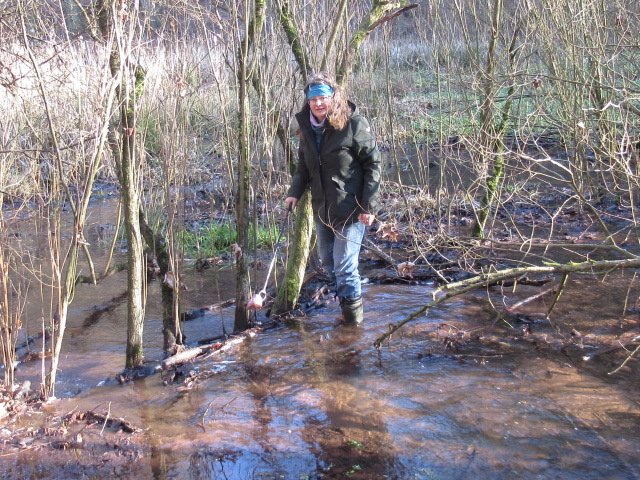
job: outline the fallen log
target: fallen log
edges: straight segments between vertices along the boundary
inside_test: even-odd
[[[564,264],[555,263],[538,266],[531,266],[519,268],[510,268],[489,272],[485,272],[457,282],[441,285],[432,294],[433,300],[407,316],[403,320],[389,325],[388,330],[376,338],[374,345],[377,349],[398,330],[408,323],[428,313],[430,309],[445,302],[451,298],[478,288],[485,288],[489,285],[503,281],[522,277],[524,275],[542,274],[548,276],[559,274],[567,277],[572,274],[580,273],[603,274],[622,269],[640,269],[640,256],[620,260],[588,261],[576,263],[571,262]]]
[[[213,304],[198,308],[185,311],[181,316],[181,321],[187,321],[195,319],[203,316],[206,312],[213,311],[218,311],[221,309],[226,308],[234,304],[235,304],[235,298],[233,298]]]
[[[224,345],[221,343],[216,343],[207,345],[185,349],[163,360],[160,365],[160,370],[166,370],[173,367],[187,362],[199,356],[209,352],[211,350],[215,350],[220,348]]]
[[[94,306],[90,309],[90,313],[83,322],[83,327],[88,328],[98,323],[103,315],[112,311],[126,300],[128,294],[125,290],[124,292],[114,297],[103,304]]]
[[[599,356],[620,350],[624,350],[629,353],[629,347],[636,346],[640,340],[640,330],[636,328],[621,335],[613,342],[609,345],[599,348],[594,352],[583,356],[583,361],[589,361]]]
[[[160,362],[144,365],[138,368],[126,370],[116,375],[116,380],[120,383],[125,383],[132,380],[147,377],[167,370],[174,369],[183,364],[196,359],[203,359],[210,358],[213,354],[225,352],[246,340],[262,332],[276,327],[280,323],[275,320],[271,320],[227,338],[226,342],[217,342],[196,347],[185,349],[171,356],[166,358]]]
[[[19,364],[27,363],[34,360],[38,360],[43,358],[42,348],[38,349],[34,349],[36,342],[45,343],[42,341],[43,333],[41,332],[33,336],[29,336],[25,342],[18,346],[16,346],[15,353],[15,357]],[[45,341],[48,342],[50,339],[50,333],[47,329],[44,334]],[[51,353],[49,349],[44,352],[44,356],[49,356]]]

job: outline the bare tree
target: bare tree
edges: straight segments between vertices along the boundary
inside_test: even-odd
[[[123,204],[123,215],[128,245],[128,290],[128,317],[126,363],[127,369],[139,367],[143,364],[143,330],[145,307],[144,247],[139,218],[140,206],[140,193],[142,189],[142,161],[136,141],[136,126],[137,112],[144,85],[145,73],[141,66],[136,64],[134,52],[136,47],[138,10],[133,5],[133,11],[126,10],[127,6],[117,1],[111,0],[103,3],[100,0],[98,12],[102,34],[112,42],[110,57],[111,76],[118,82],[117,96],[120,106],[119,122],[115,126],[111,133],[112,146],[115,154]]]
[[[264,19],[265,11],[265,0],[254,0],[254,2],[248,1],[244,3],[244,11],[241,16],[244,20],[241,39],[238,50],[237,61],[238,97],[239,108],[238,113],[239,123],[238,129],[239,151],[237,174],[237,187],[235,203],[237,243],[242,251],[236,256],[236,305],[234,331],[240,331],[246,329],[250,323],[250,313],[247,307],[249,301],[250,291],[249,277],[246,254],[249,250],[250,190],[251,177],[250,128],[249,87],[251,83],[252,69],[258,66],[252,62],[252,53],[255,57]]]

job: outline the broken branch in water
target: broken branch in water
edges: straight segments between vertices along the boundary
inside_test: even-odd
[[[516,303],[510,307],[507,308],[507,312],[512,313],[523,306],[531,302],[539,299],[551,293],[555,293],[558,286],[557,284],[543,291],[531,296]]]
[[[396,332],[405,325],[423,314],[427,313],[431,308],[444,302],[451,298],[475,289],[508,279],[517,278],[523,275],[538,273],[551,274],[562,274],[567,276],[573,273],[608,273],[615,270],[630,268],[640,268],[640,257],[636,257],[619,260],[595,261],[587,261],[578,263],[554,264],[539,266],[533,266],[500,270],[494,272],[482,273],[473,277],[441,286],[433,292],[433,300],[401,321],[390,325],[388,330],[374,341],[374,345],[377,349]],[[444,296],[436,297],[444,292]]]
[[[203,414],[201,424],[202,422],[202,427],[204,432],[206,432],[206,416],[208,413],[211,406],[216,400],[212,400],[208,405]],[[222,410],[227,406],[229,405],[237,399],[237,397],[234,397],[234,398],[227,402],[226,402],[221,406],[216,409],[217,410]]]
[[[142,431],[142,429],[136,427],[126,420],[119,418],[110,417],[110,416],[91,411],[87,411],[84,415],[76,415],[76,418],[80,420],[84,418],[88,423],[93,422],[100,423],[109,428],[117,428],[127,433],[136,433]]]
[[[255,336],[258,333],[274,327],[278,323],[275,321],[271,321],[252,328],[229,338],[224,342],[217,342],[196,347],[185,349],[161,361],[153,364],[143,365],[142,367],[125,371],[117,375],[117,380],[122,383],[138,378],[142,378],[153,375],[157,373],[171,369],[197,358],[207,358],[216,353],[222,353],[241,343],[248,338]]]
[[[208,311],[218,311],[224,308],[227,308],[235,303],[235,298],[232,298],[209,305],[203,307],[192,309],[185,311],[182,315],[182,320],[186,321],[201,317]]]
[[[638,345],[625,359],[617,368],[610,372],[608,373],[611,375],[616,373],[622,369],[639,351],[640,353],[640,345]],[[624,346],[621,347],[624,348]]]

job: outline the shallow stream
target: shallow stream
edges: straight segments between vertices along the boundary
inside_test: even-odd
[[[340,326],[338,304],[333,302],[313,316],[290,321],[243,342],[226,353],[192,363],[192,370],[212,374],[189,388],[179,381],[165,385],[160,374],[121,385],[109,380],[124,368],[126,332],[125,273],[107,278],[99,287],[80,285],[70,316],[56,395],[63,398],[47,406],[45,412],[63,415],[72,411],[103,411],[143,429],[140,434],[123,434],[120,441],[140,447],[141,454],[125,468],[113,469],[106,478],[205,479],[310,479],[333,478],[376,479],[640,479],[640,405],[634,390],[614,376],[588,371],[571,360],[507,339],[501,344],[483,345],[482,340],[447,351],[437,335],[437,326],[445,322],[466,330],[491,328],[491,315],[484,295],[458,297],[404,328],[378,351],[372,342],[393,323],[429,302],[434,285],[365,285],[366,319],[363,327]],[[605,286],[594,282],[577,285],[562,297],[574,315],[606,321],[621,313],[621,300],[606,293]],[[229,273],[211,270],[186,277],[185,308],[195,308],[233,297]],[[64,471],[48,471],[43,451],[25,449],[20,453],[0,460],[6,478],[66,478]],[[162,340],[158,281],[150,283],[145,338],[146,359],[162,359]],[[188,343],[219,334],[223,325],[232,330],[233,307],[184,323]],[[40,362],[18,366],[18,380],[31,377],[36,383]],[[71,449],[79,461],[99,462],[99,455],[86,446]],[[116,306],[96,315],[94,308],[116,298]],[[38,420],[36,412],[20,421],[22,427]],[[626,375],[638,375],[637,361]],[[102,223],[97,210],[93,221]]]
[[[430,286],[370,286],[366,287],[367,313],[364,328],[339,325],[338,306],[332,305],[314,317],[293,321],[252,338],[227,354],[194,363],[194,370],[217,372],[188,391],[181,391],[180,383],[163,386],[159,375],[123,385],[113,384],[91,388],[123,367],[124,311],[106,315],[90,330],[69,330],[69,352],[62,363],[61,387],[82,389],[78,395],[52,404],[57,413],[103,409],[145,430],[131,441],[149,447],[149,454],[139,459],[124,478],[245,479],[275,478],[296,479],[329,478],[415,479],[496,478],[639,479],[640,411],[637,400],[614,383],[583,373],[569,363],[546,358],[527,349],[506,355],[445,354],[432,335],[439,322],[459,323],[467,317],[486,317],[480,302],[457,300],[404,332],[378,351],[371,344],[391,323],[423,305],[431,290]],[[218,329],[221,316],[212,314],[186,325],[194,332]],[[156,344],[149,338],[148,351]]]

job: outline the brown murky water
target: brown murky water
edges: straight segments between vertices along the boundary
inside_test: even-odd
[[[290,322],[252,338],[228,353],[193,363],[194,371],[216,373],[186,391],[179,382],[163,386],[160,374],[123,385],[103,382],[123,369],[126,337],[126,303],[94,317],[92,308],[122,294],[125,275],[114,275],[98,287],[80,285],[71,314],[57,392],[60,399],[45,409],[61,415],[71,411],[106,411],[144,430],[136,435],[123,434],[121,441],[142,447],[142,454],[124,467],[114,468],[100,478],[204,479],[310,479],[333,478],[378,479],[640,479],[640,403],[626,383],[588,371],[573,361],[507,339],[500,344],[470,343],[457,352],[445,351],[434,331],[444,321],[470,329],[478,326],[489,328],[491,315],[482,295],[454,299],[403,330],[379,351],[371,345],[378,335],[429,300],[433,286],[365,285],[366,321],[362,328],[339,325],[339,307],[334,303],[314,316]],[[601,300],[603,289],[593,282],[577,285],[562,298],[570,306],[567,315],[600,317],[620,314],[620,299],[607,296],[608,305]],[[210,271],[188,276],[185,308],[196,307],[233,296],[225,271]],[[0,458],[5,478],[68,478],[63,470],[51,471],[37,450]],[[158,307],[159,285],[150,283],[144,350],[148,359],[162,359],[161,313]],[[219,334],[223,322],[231,330],[233,310],[227,310],[184,323],[188,342]],[[88,447],[70,449],[78,460],[99,462],[101,453]],[[37,377],[39,363],[18,367],[18,378]],[[39,421],[37,413],[22,420],[20,427]],[[626,376],[638,374],[638,362],[633,362]]]
[[[439,310],[377,351],[371,343],[389,324],[422,305],[432,288],[372,285],[365,288],[368,310],[365,327],[357,328],[338,325],[338,306],[332,306],[314,317],[292,322],[252,338],[230,354],[195,363],[193,368],[218,372],[195,388],[184,392],[176,385],[163,386],[159,375],[125,385],[94,386],[123,367],[124,311],[103,317],[99,325],[70,331],[69,352],[62,365],[61,387],[72,394],[74,388],[83,389],[79,394],[51,405],[58,413],[91,410],[108,405],[110,413],[145,430],[131,441],[149,448],[147,455],[137,460],[133,470],[117,474],[126,478],[243,479],[367,478],[378,479],[524,478],[627,479],[639,478],[640,410],[637,400],[616,385],[580,371],[575,366],[526,351],[498,356],[477,351],[467,356],[446,356],[433,340],[434,326],[443,321],[457,323],[470,316],[486,318],[481,302],[459,300]],[[215,331],[220,325],[219,315],[191,321],[191,331]],[[150,331],[147,352],[161,346]],[[148,330],[159,329],[159,321],[150,321]]]

